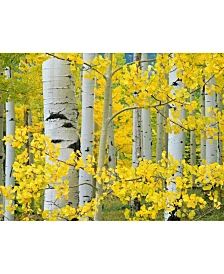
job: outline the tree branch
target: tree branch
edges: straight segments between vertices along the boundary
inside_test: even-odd
[[[106,80],[106,76],[95,68],[95,67],[85,62],[83,62],[83,65],[85,65],[89,67],[91,69],[95,71],[99,74]],[[69,58],[67,59],[59,57],[54,54],[48,53],[45,54],[52,57],[53,57],[57,59],[66,61],[71,62],[71,60]]]
[[[112,74],[112,78],[114,75],[115,74],[120,70],[126,65],[127,66],[137,63],[138,63],[138,64],[147,62],[148,63],[156,61],[156,59],[147,59],[149,60],[144,60],[134,61],[121,66],[113,71]]]

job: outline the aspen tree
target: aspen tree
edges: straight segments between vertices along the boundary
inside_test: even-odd
[[[2,139],[3,139],[4,135],[3,131],[4,127],[4,104],[2,103],[0,103],[0,185],[4,186],[4,147]],[[4,197],[0,196],[0,204],[3,204],[3,198]]]
[[[114,124],[113,120],[111,120],[108,126],[108,165],[109,167],[114,169],[116,165],[116,151],[115,147],[114,132]],[[110,92],[110,96],[109,101],[110,99],[109,106],[109,117],[112,117],[113,113],[113,107],[112,92]]]
[[[32,113],[30,109],[26,109],[24,114],[25,126],[30,127],[32,126]],[[33,162],[33,155],[30,151],[31,146],[32,136],[31,132],[29,132],[28,135],[27,148],[28,153],[29,157],[29,164],[32,164]]]
[[[141,123],[142,121],[141,109],[134,109],[133,112],[133,128],[132,147],[132,165],[133,167],[137,167],[139,162],[139,158],[140,158],[142,154],[142,150],[141,129]],[[134,54],[134,61],[140,61],[141,59],[141,54]],[[134,95],[136,98],[137,94],[137,90],[136,93]]]
[[[107,55],[108,59],[110,62],[108,66],[105,79],[106,79],[106,82],[104,94],[104,100],[102,124],[101,131],[99,147],[98,164],[98,169],[101,171],[105,164],[106,153],[106,149],[108,136],[108,125],[109,111],[110,97],[112,81],[112,55],[113,54],[109,53]],[[102,207],[100,203],[100,199],[103,192],[103,190],[102,185],[98,182],[96,180],[96,189],[97,187],[96,194],[96,200],[97,204],[96,205],[96,209],[95,213],[94,220],[98,221],[102,220]]]
[[[5,170],[5,186],[11,186],[13,187],[15,183],[13,175],[13,164],[15,160],[15,150],[10,143],[6,143],[6,149]],[[6,136],[9,135],[15,136],[15,109],[14,102],[10,97],[6,103]],[[9,206],[10,205],[8,200],[6,199],[5,198],[4,207],[5,208],[4,219],[6,221],[13,221],[14,219],[14,215],[7,210],[7,206]],[[5,74],[8,79],[11,78],[11,71],[10,67],[5,69]]]
[[[54,144],[60,144],[60,153],[59,160],[64,161],[68,159],[71,153],[79,149],[80,143],[78,135],[77,122],[78,113],[75,102],[74,89],[74,85],[70,69],[70,64],[68,61],[60,60],[56,58],[51,58],[44,62],[42,66],[43,76],[43,87],[44,109],[44,115],[45,135],[49,136]],[[65,179],[69,181],[69,203],[71,206],[76,207],[78,203],[78,192],[77,188],[78,180],[78,173],[74,167],[70,167],[69,171]],[[44,209],[47,210],[52,210],[56,208],[65,206],[65,201],[62,199],[56,201],[56,190],[51,186],[45,190]]]
[[[223,164],[223,143],[222,139],[221,139],[223,135],[220,129],[220,125],[218,123],[218,162],[219,164]],[[219,92],[217,95],[217,105],[220,112],[222,112],[223,109],[222,96]]]
[[[151,120],[151,116],[150,109],[145,109],[144,107],[141,111],[142,123],[142,158],[145,159],[151,160],[152,158],[152,135]],[[147,62],[143,62],[141,66],[142,68],[143,74],[146,70],[147,71],[148,66]],[[143,53],[141,56],[141,61],[143,61],[147,60],[147,53]]]
[[[205,92],[205,116],[209,118],[212,118],[213,116],[213,109],[217,107],[216,94],[213,88],[215,81],[213,77],[207,84],[207,86]],[[208,136],[210,137],[206,137],[206,163],[209,164],[213,163],[218,161],[218,141],[214,139],[214,136]],[[217,129],[217,126],[214,122],[210,124],[209,127],[213,129]]]
[[[81,137],[81,152],[84,163],[86,160],[88,155],[93,155],[93,148],[94,134],[93,136],[94,128],[94,95],[95,79],[89,78],[89,73],[92,70],[84,64],[83,70],[82,83],[82,114]],[[91,175],[86,172],[82,169],[80,169],[79,174],[79,204],[82,205],[87,202],[90,201],[93,196],[93,179]],[[92,53],[83,53],[83,61],[86,63],[91,64],[96,54]]]
[[[173,175],[173,179],[177,176],[181,176],[181,163],[180,163],[183,158],[184,151],[185,145],[185,135],[181,128],[179,133],[174,133],[172,130],[172,132],[168,134],[168,152],[174,159],[179,161],[179,164],[177,172]],[[173,68],[171,72],[169,74],[169,85],[173,87],[172,91],[174,95],[178,92],[178,89],[183,86],[182,85],[181,81],[177,81],[176,68]],[[175,182],[171,181],[167,187],[168,192],[169,191],[176,191],[176,186]],[[169,113],[169,117],[172,121],[173,117],[172,116],[172,110],[176,111],[176,107],[175,103],[171,103],[170,106]],[[181,107],[180,114],[180,119],[183,119],[185,115],[185,111],[183,107]],[[166,212],[165,211],[164,216],[165,220],[167,221],[171,215],[170,213]]]
[[[164,119],[163,115],[164,112],[164,108],[157,111],[157,134],[156,151],[156,161],[159,162],[157,161],[161,160],[163,147],[164,124]]]
[[[190,163],[191,165],[195,165],[196,163],[196,139],[195,132],[196,131],[192,130],[190,132]],[[191,103],[194,99],[195,97],[193,92],[190,96],[190,101]],[[194,115],[195,115],[195,111],[193,111],[189,114]]]
[[[165,130],[164,135],[164,150],[166,153],[167,156],[168,154],[168,134]],[[169,115],[169,106],[168,104],[164,106],[164,120],[163,118],[164,123],[164,127],[165,127],[167,119]]]
[[[200,153],[201,163],[206,160],[206,134],[204,130],[202,130],[201,135],[200,149]],[[200,102],[201,106],[200,105],[201,111],[201,115],[203,119],[205,116],[205,84],[201,90],[200,98]]]

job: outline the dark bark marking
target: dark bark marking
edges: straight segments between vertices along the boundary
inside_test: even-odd
[[[62,127],[69,128],[75,127],[71,124],[73,123],[64,123]]]
[[[59,143],[63,141],[64,140],[58,139],[54,139],[53,138],[52,143]]]
[[[65,115],[60,113],[61,112],[55,113],[51,112],[49,117],[45,119],[47,120],[46,121],[53,119],[63,119],[68,120],[66,116]]]
[[[68,148],[70,148],[74,150],[74,151],[79,150],[80,150],[80,139],[78,139],[78,141],[69,145]]]

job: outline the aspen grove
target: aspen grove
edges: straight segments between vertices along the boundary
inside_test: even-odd
[[[162,53],[36,53],[0,53],[0,217],[2,221],[89,221],[112,220],[163,220],[167,221],[188,220],[204,220],[208,215],[212,218],[218,214],[220,219],[224,220],[223,210],[224,200],[224,166],[223,162],[224,120],[224,53]]]

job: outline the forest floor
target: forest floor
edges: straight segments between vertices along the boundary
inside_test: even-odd
[[[127,206],[122,205],[120,201],[114,197],[110,198],[109,198],[104,202],[103,207],[103,220],[106,221],[126,221],[124,215],[124,210]],[[214,209],[209,209],[205,212],[203,216],[201,215],[198,219],[198,221],[224,221],[224,208],[219,209]],[[162,215],[158,217],[157,221],[163,221],[163,217]]]

